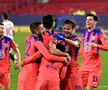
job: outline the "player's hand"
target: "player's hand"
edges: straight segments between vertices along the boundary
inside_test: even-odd
[[[20,69],[21,69],[21,63],[16,61],[15,60],[15,65],[14,66],[15,70]]]
[[[22,67],[26,64],[24,59],[21,64],[22,66]]]
[[[67,57],[66,57],[69,63],[71,62],[71,58],[69,54],[67,54]]]
[[[99,44],[93,43],[89,43],[89,46],[94,47],[96,47],[97,49],[98,45]]]
[[[66,66],[69,65],[69,60],[68,62],[67,58],[64,58],[64,63]]]
[[[54,38],[58,38],[56,39],[64,41],[66,39],[64,37],[59,35],[60,34],[56,34],[52,37]]]

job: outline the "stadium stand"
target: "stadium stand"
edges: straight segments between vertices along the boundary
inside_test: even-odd
[[[1,4],[0,2],[0,7],[3,9],[0,9],[0,14],[3,14],[1,13],[6,12],[12,15],[44,15],[48,14],[61,15],[69,15],[74,13],[75,11],[79,10],[87,12],[90,12],[91,10],[96,11],[97,14],[108,14],[107,9],[108,11],[108,1],[106,0],[61,0],[63,1],[59,0],[48,0],[49,2],[44,4],[42,3],[37,3],[36,4],[37,0],[0,0]]]
[[[86,12],[90,12],[92,10],[96,11],[97,14],[108,14],[107,9],[108,11],[108,3],[66,3],[68,4],[64,3],[55,3],[57,4],[53,3],[49,3],[47,4],[35,4],[29,5],[25,7],[25,6],[22,8],[15,11],[12,11],[11,14],[18,14],[23,15],[21,14],[26,15],[35,15],[33,14],[38,15],[52,14],[57,15],[67,15],[69,14],[69,10],[72,9],[72,13],[76,11],[77,10],[84,10]]]
[[[78,2],[82,3],[89,2],[95,3],[94,2],[98,3],[99,2],[108,2],[107,0],[62,0],[63,3],[64,1],[66,3],[67,2],[71,3],[69,2],[74,2],[72,3],[77,2],[78,4]],[[54,3],[61,3],[61,1],[61,0],[49,0],[49,2]]]

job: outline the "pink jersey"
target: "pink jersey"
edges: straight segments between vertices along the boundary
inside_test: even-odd
[[[63,63],[57,62],[50,62],[46,60],[47,59],[43,57],[41,63],[39,71],[38,80],[48,80],[54,82],[59,83],[60,80],[59,75],[61,73],[59,73],[62,67],[63,67]],[[52,36],[48,31],[45,35],[44,37],[43,35],[44,40],[43,38],[43,43],[48,50],[49,44],[50,43],[52,43]]]
[[[81,50],[81,52],[84,52],[82,53],[83,55],[81,67],[80,69],[84,71],[91,71],[96,69],[97,68],[101,68],[102,65],[100,53],[100,49],[98,48],[93,47],[89,46],[90,45],[88,44],[93,42],[100,45],[104,45],[104,44],[108,43],[107,38],[106,40],[106,36],[101,30],[97,29],[92,30],[94,31],[88,32],[88,30],[86,30],[82,33],[82,37],[83,47]]]
[[[9,72],[10,68],[10,59],[9,54],[10,48],[14,48],[12,49],[16,50],[16,46],[13,40],[5,36],[3,36],[3,37],[0,41],[0,72],[3,72],[1,73],[5,72]]]
[[[66,50],[71,57],[72,60],[71,61],[70,66],[69,64],[67,71],[68,69],[68,73],[71,73],[75,71],[75,73],[78,69],[78,52],[80,47],[76,47],[71,45],[66,45]],[[77,36],[76,35],[72,35],[69,39],[74,41],[78,41],[80,45],[81,42],[81,39]]]
[[[37,62],[35,63],[30,63],[26,65],[23,66],[20,72],[18,80],[18,90],[34,90],[35,89],[35,85],[38,73],[39,65],[39,63]],[[27,60],[27,58],[28,58],[38,51],[36,47],[35,48],[35,44],[38,40],[38,38],[36,36],[32,35],[28,35],[26,38],[26,46],[25,55],[25,59],[23,60]]]

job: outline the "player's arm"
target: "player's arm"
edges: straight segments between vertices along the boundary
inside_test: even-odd
[[[16,55],[18,59],[16,60],[15,61],[15,69],[19,69],[21,66],[21,59],[20,52],[18,48],[14,49]]]
[[[66,38],[64,38],[64,41],[68,44],[73,46],[78,47],[80,46],[81,40],[82,39],[78,38],[75,40],[74,41]]]
[[[21,67],[21,58],[19,49],[17,48],[15,43],[14,42],[13,40],[11,43],[11,46],[15,52],[16,55],[18,59],[14,61],[15,63],[15,68],[17,69]]]
[[[37,59],[38,61],[38,57],[39,58],[42,56],[40,52],[38,51],[32,55],[28,57],[23,60],[22,65],[23,65],[35,62]]]
[[[74,46],[79,46],[80,44],[80,40],[81,42],[80,38],[76,39],[75,41],[71,40],[59,35],[60,34],[55,34],[53,37],[63,41],[68,44]]]
[[[107,52],[108,48],[108,41],[106,36],[105,33],[101,33],[99,36],[99,38],[102,43],[101,45],[99,44],[94,43],[90,43],[90,46],[93,46],[102,50],[106,50]]]
[[[104,50],[108,50],[108,41],[105,33],[102,33],[99,37],[100,41],[101,39],[102,45],[97,45],[98,48]]]
[[[41,41],[36,41],[35,46],[44,57],[49,61],[53,61],[66,62],[66,58],[64,57],[60,57],[53,55],[49,54],[48,50],[47,50]]]
[[[80,45],[80,42],[78,40],[72,41],[74,40],[65,39],[64,41],[68,44],[74,46],[75,46],[75,47]]]
[[[56,48],[56,44],[52,42],[50,42],[49,45],[49,52],[54,55],[67,57],[68,62],[72,61],[71,60],[71,58],[68,53],[60,51],[60,50]]]
[[[101,45],[94,43],[90,43],[90,47],[91,46],[98,48],[102,50],[108,51],[108,43],[104,44],[105,45]]]
[[[79,48],[78,56],[82,55],[83,53],[84,48],[83,46],[80,50]]]
[[[50,53],[58,56],[63,56],[67,57],[68,55],[68,53],[63,52],[58,49],[56,49],[56,44],[52,42],[50,42],[49,45],[49,49]]]

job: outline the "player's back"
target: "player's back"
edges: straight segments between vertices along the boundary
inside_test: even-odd
[[[25,54],[25,58],[30,56],[34,54],[36,52],[35,41],[39,40],[34,36],[32,35],[28,35],[26,38],[26,47]]]
[[[43,36],[43,43],[46,48],[49,49],[49,43],[52,37],[52,34],[51,33],[47,31]]]

